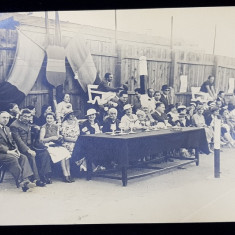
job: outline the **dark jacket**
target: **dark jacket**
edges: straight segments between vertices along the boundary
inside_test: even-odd
[[[11,124],[10,129],[12,133],[12,136],[18,147],[20,152],[25,153],[30,149],[29,147],[31,144],[31,128],[29,124],[25,124],[23,123],[19,120],[16,120]]]
[[[160,114],[155,111],[156,112],[152,113],[152,115],[153,119],[159,122],[165,122],[163,121],[168,120],[167,115],[164,113],[160,115]]]
[[[111,132],[112,130],[110,129],[111,125],[112,124],[116,124],[116,130],[120,130],[119,125],[120,122],[117,118],[116,121],[113,123],[110,117],[109,117],[107,118],[106,118],[103,124],[103,127],[102,132]]]
[[[109,86],[109,82],[108,82],[105,80],[103,80],[99,85],[97,90],[99,91],[108,92],[118,92],[119,90],[119,88],[114,88]]]
[[[14,141],[10,132],[9,126],[8,128],[6,125],[5,129],[6,128],[7,135],[8,137],[8,141],[7,138],[4,132],[0,126],[0,153],[5,154],[6,154],[8,150],[12,150],[16,148],[16,145]]]
[[[191,125],[191,121],[187,118],[186,119],[186,123],[185,124],[179,120],[178,120],[175,122],[177,126],[178,123],[181,127],[189,127]]]
[[[116,108],[118,112],[117,115],[117,117],[120,121],[121,119],[125,114],[125,110],[124,112],[123,107],[127,104],[129,103],[124,103],[120,100],[119,99],[117,103],[118,105]]]
[[[169,100],[168,102],[169,98],[167,100],[163,94],[161,94],[160,102],[162,102],[165,106],[165,112],[166,114],[169,110]]]
[[[88,120],[85,121],[85,123],[84,121],[80,127],[80,135],[91,134],[95,134],[95,128],[93,128]],[[100,128],[100,125],[98,121],[95,121],[95,123],[97,123]]]

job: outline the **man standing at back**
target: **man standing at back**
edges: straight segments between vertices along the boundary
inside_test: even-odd
[[[150,113],[154,112],[155,108],[155,100],[154,96],[155,90],[152,88],[148,88],[147,90],[147,94],[141,95],[140,101],[141,99],[141,105],[147,107],[148,107],[148,108],[150,112]]]
[[[168,85],[163,85],[162,88],[162,94],[160,100],[165,106],[165,113],[168,113],[169,109],[170,102],[169,101],[169,97],[170,87],[169,89]]]
[[[51,183],[50,177],[49,179],[47,174],[51,172],[50,160],[50,156],[47,150],[41,150],[37,152],[38,163],[40,163],[39,173],[38,168],[36,162],[36,152],[33,150],[31,134],[31,128],[30,123],[31,115],[31,111],[27,109],[23,109],[21,113],[20,118],[16,120],[11,124],[10,129],[11,129],[13,138],[19,148],[20,152],[27,156],[33,171],[34,175],[34,180],[37,186],[43,187],[47,183]],[[40,172],[40,177],[39,175]],[[40,178],[41,175],[41,180]]]
[[[1,113],[0,111],[0,164],[4,165],[7,168],[14,178],[16,183],[16,186],[19,187],[21,186],[23,191],[26,192],[28,189],[36,186],[35,184],[30,182],[28,178],[28,177],[33,175],[33,173],[28,161],[27,157],[19,152],[17,145],[15,144],[11,135],[9,127],[5,126],[9,123],[10,114],[6,111],[2,111]]]

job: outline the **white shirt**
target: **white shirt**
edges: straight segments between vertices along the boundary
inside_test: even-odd
[[[131,114],[131,115],[130,117],[125,114],[121,119],[121,122],[124,128],[122,129],[127,130],[130,128],[130,124],[131,122],[135,123],[138,119],[138,118],[135,114]]]
[[[152,112],[156,109],[155,108],[156,103],[154,97],[152,97],[152,98],[147,95],[149,94],[143,94],[145,95],[141,95],[140,100],[141,106],[146,106],[148,107],[150,112]]]

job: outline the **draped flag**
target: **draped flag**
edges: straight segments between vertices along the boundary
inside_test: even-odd
[[[61,46],[61,35],[59,19],[59,14],[57,10],[55,13],[55,38],[54,45],[49,45],[46,50],[47,54],[47,62],[46,75],[48,82],[54,86],[55,88],[58,86],[63,84],[66,78],[65,59],[65,51],[64,47]],[[48,25],[47,20],[48,20],[46,17],[46,25]],[[47,33],[49,33],[49,31],[47,28]]]
[[[86,45],[85,40],[79,35],[77,35],[71,39],[68,44],[66,48],[66,55],[72,69],[76,77],[82,88],[86,93],[87,91],[87,85],[89,84],[93,84],[96,79],[97,73],[97,72],[93,59],[89,50]]]
[[[18,32],[18,41],[17,45],[16,54],[11,71],[10,71],[8,80],[4,82],[0,83],[0,107],[2,108],[8,103],[13,102],[18,104],[22,102],[22,101],[32,88],[35,83],[42,65],[45,53],[41,47],[37,45],[34,41],[19,31]]]

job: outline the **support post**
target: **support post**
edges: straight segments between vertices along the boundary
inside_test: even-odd
[[[221,127],[221,120],[217,118],[215,119],[214,132],[214,177],[216,178],[220,178],[220,143]]]

